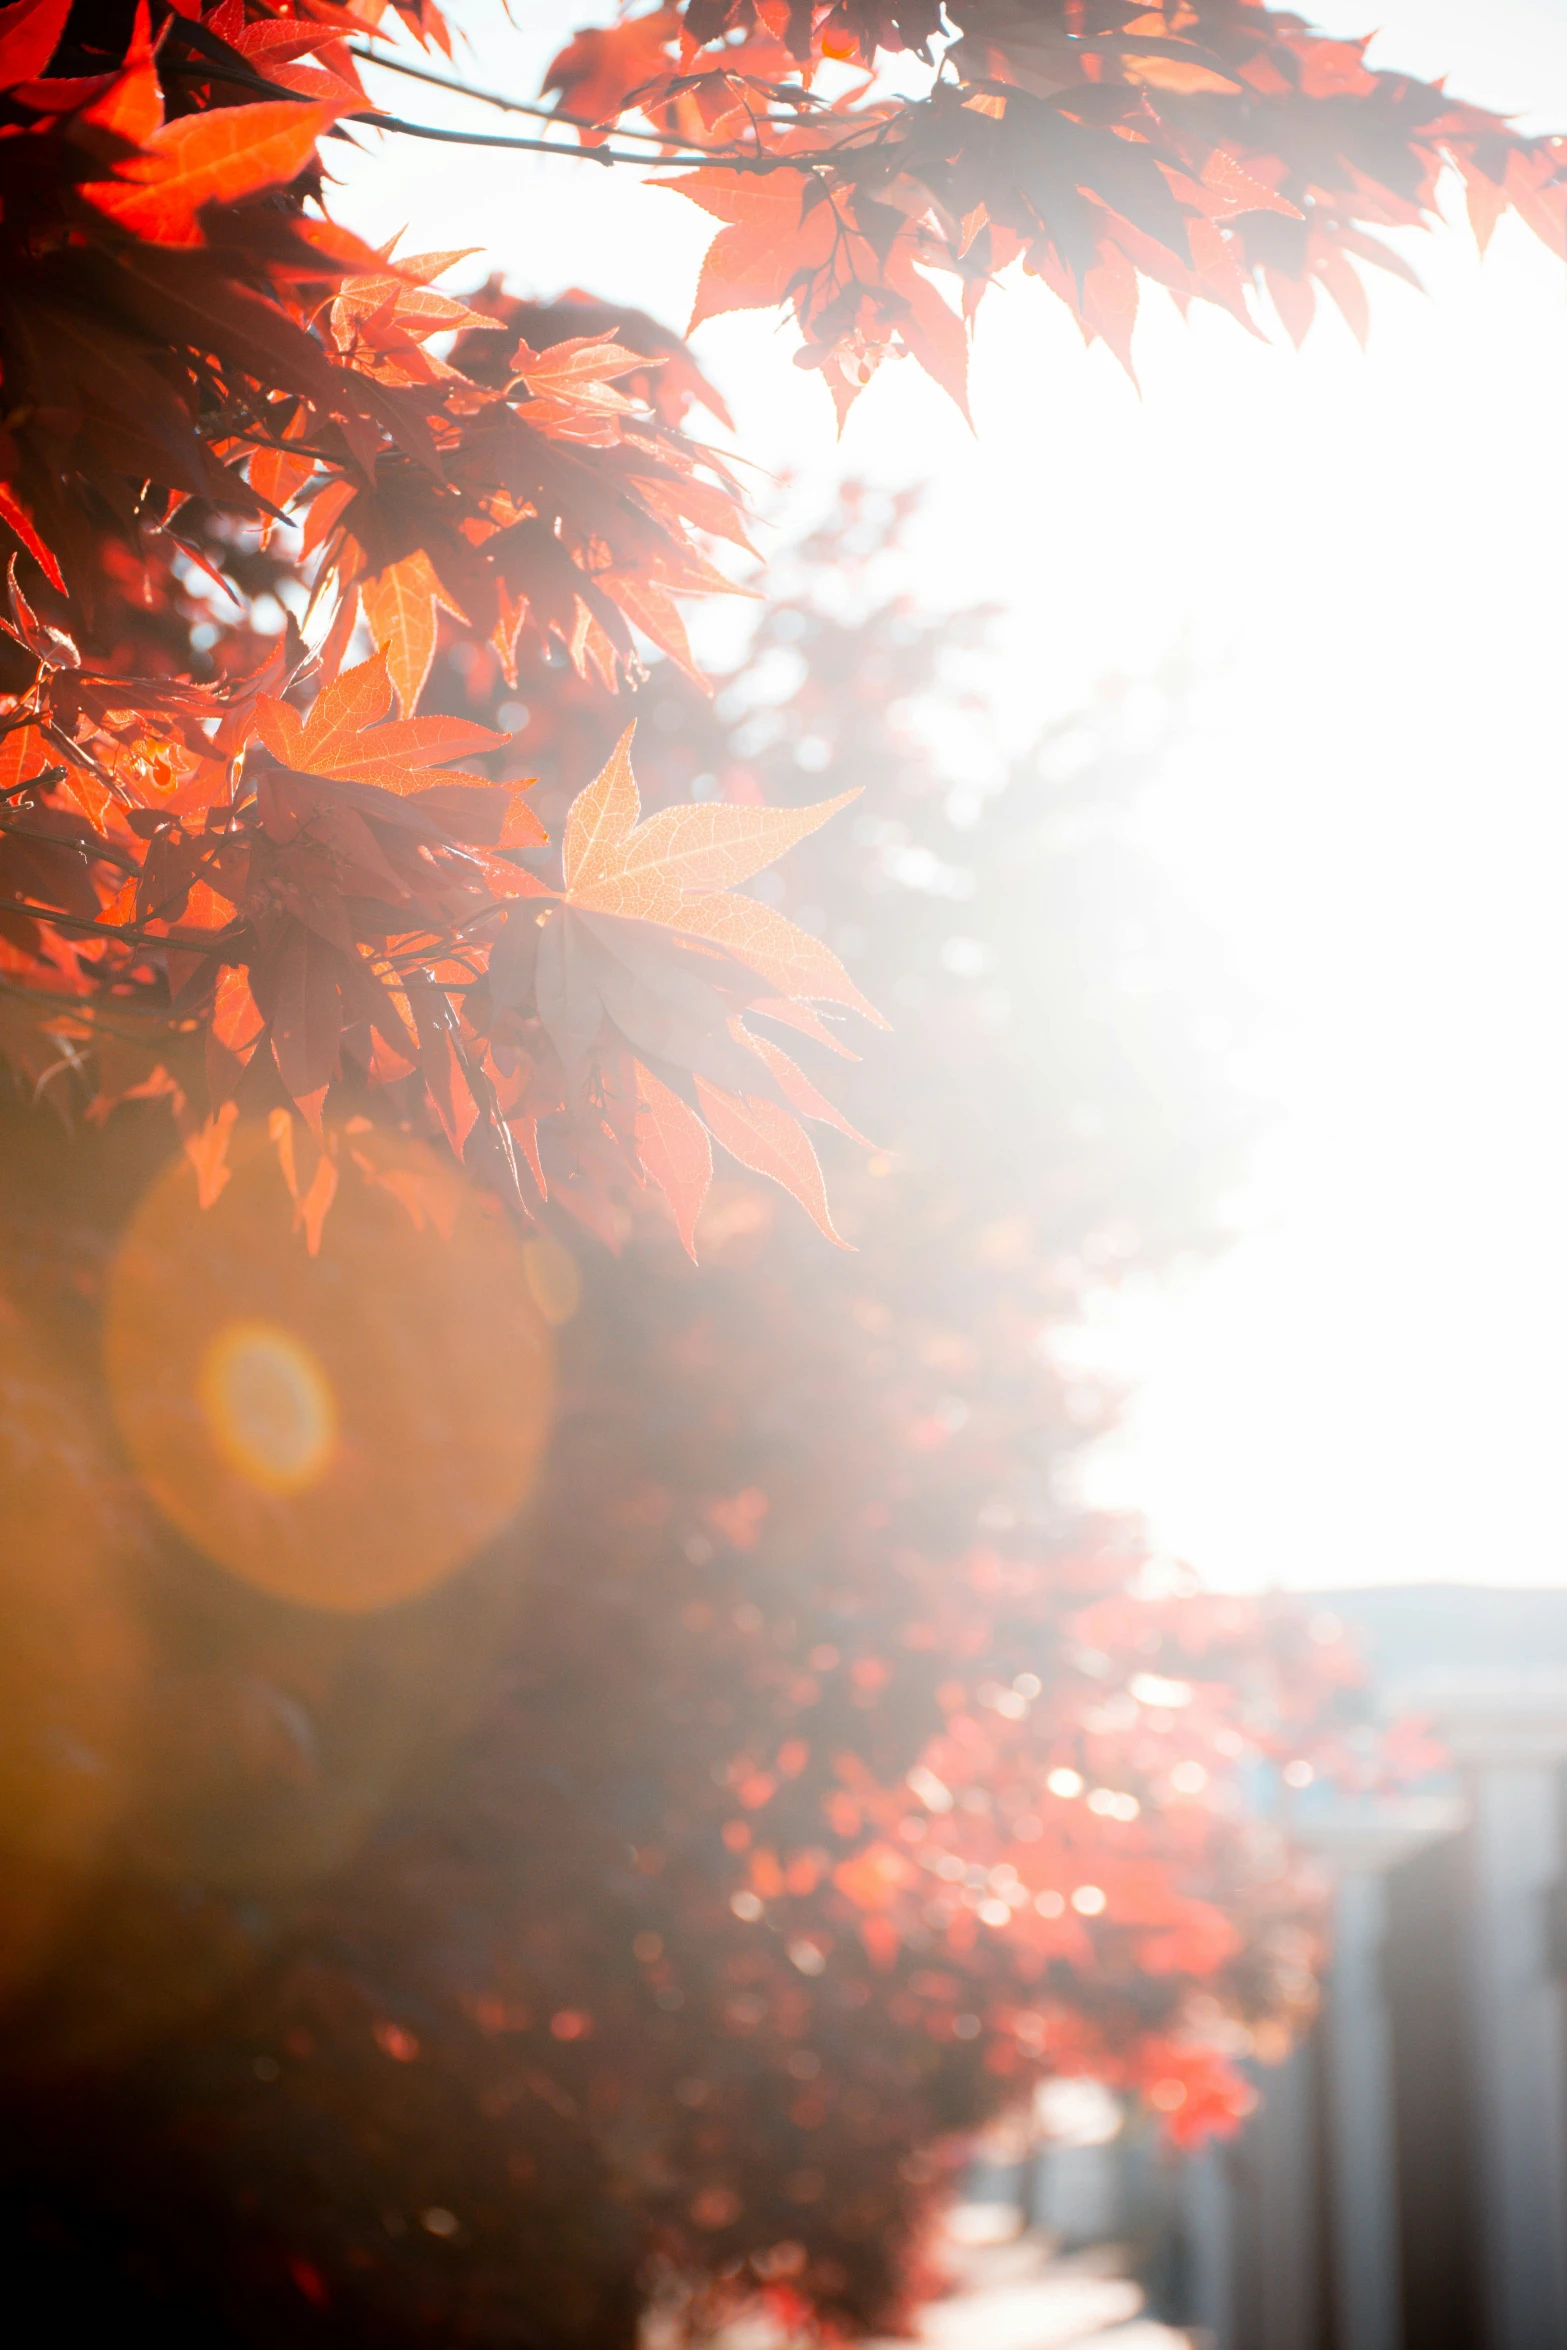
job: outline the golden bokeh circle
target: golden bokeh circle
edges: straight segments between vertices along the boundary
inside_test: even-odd
[[[299,1493],[318,1483],[329,1471],[339,1432],[336,1394],[315,1353],[296,1334],[270,1323],[248,1320],[224,1324],[209,1343],[198,1370],[198,1395],[212,1440],[231,1466],[256,1487],[278,1493]]]
[[[345,1139],[342,1178],[315,1256],[309,1255],[266,1128],[238,1129],[229,1151],[230,1178],[214,1204],[202,1210],[188,1160],[171,1163],[141,1200],[110,1271],[104,1358],[117,1425],[143,1485],[180,1530],[213,1560],[262,1591],[306,1606],[349,1613],[380,1608],[428,1590],[470,1558],[512,1516],[532,1487],[548,1428],[553,1388],[551,1341],[511,1227],[454,1165],[414,1138],[368,1129]]]
[[[530,1291],[543,1318],[553,1328],[562,1326],[574,1317],[581,1303],[581,1272],[573,1254],[551,1235],[540,1233],[529,1238],[523,1249],[524,1265]]]

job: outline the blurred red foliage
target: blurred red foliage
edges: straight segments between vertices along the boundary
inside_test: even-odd
[[[6,2274],[68,2332],[146,2318],[165,2342],[621,2345],[654,2305],[691,2329],[758,2293],[789,2321],[850,2333],[895,2324],[921,2285],[925,2214],[974,2129],[1052,2071],[1097,2072],[1190,2141],[1247,2109],[1239,2053],[1277,2047],[1311,2010],[1316,1913],[1287,1841],[1281,1766],[1333,1768],[1352,1676],[1341,1644],[1283,1605],[1208,1597],[1075,1495],[1083,1449],[1113,1410],[1060,1342],[1096,1289],[1204,1245],[1239,1125],[1218,1073],[1229,1033],[1123,821],[1146,761],[1132,694],[1110,694],[1015,754],[990,716],[985,617],[913,607],[896,583],[909,506],[854,495],[781,558],[744,657],[703,697],[675,598],[725,585],[712,550],[744,541],[732,471],[684,422],[722,404],[675,336],[634,311],[436,290],[459,256],[373,253],[322,213],[319,139],[369,108],[350,43],[390,24],[446,48],[432,0],[19,1],[0,11],[0,518],[12,558],[0,667],[0,1053],[64,1121],[5,1111],[9,1661],[0,1665],[0,2026]],[[681,184],[719,220],[698,307],[791,306],[841,407],[901,348],[961,397],[967,316],[1015,258],[1124,355],[1142,278],[1250,316],[1253,286],[1302,332],[1320,287],[1359,320],[1358,259],[1402,266],[1371,230],[1429,222],[1439,174],[1458,172],[1482,237],[1504,209],[1561,241],[1562,152],[1247,0],[975,2],[926,97],[862,98],[875,51],[926,53],[932,8],[696,0],[578,37],[548,77],[569,116],[701,163]],[[240,1121],[270,1124],[310,1247],[364,1122],[446,1147],[530,1232],[532,1296],[558,1332],[559,1424],[528,1516],[442,1588],[380,1615],[329,1616],[224,1578],[152,1515],[108,1424],[97,1324],[115,1241],[163,1154],[167,1107],[209,1199]],[[833,1010],[875,1002],[899,1024],[833,1109],[752,1015],[853,1062]],[[825,1191],[801,1118],[875,1139]],[[841,1258],[756,1174],[771,1175],[859,1251]],[[616,749],[631,711],[641,797]]]
[[[656,803],[787,804],[866,782],[851,854],[802,841],[780,871],[792,908],[898,1010],[898,1030],[849,1081],[880,1151],[834,1172],[848,1260],[763,1184],[720,1182],[703,1210],[700,1272],[630,1184],[610,1256],[559,1207],[551,1247],[576,1255],[581,1305],[558,1331],[562,1404],[544,1486],[523,1524],[442,1591],[386,1615],[338,1623],[265,1600],[149,1528],[133,1584],[159,1644],[157,1679],[120,1819],[10,2006],[4,2060],[14,2169],[7,2250],[98,2316],[150,2302],[175,2340],[603,2344],[657,2303],[692,2327],[758,2293],[790,2319],[852,2332],[888,2326],[927,2283],[925,2219],[975,2128],[1052,2071],[1098,2072],[1185,2141],[1234,2126],[1254,2098],[1235,2053],[1279,2042],[1311,2012],[1316,1910],[1284,1833],[1280,1763],[1334,1764],[1352,1670],[1343,1646],[1286,1604],[1211,1596],[1148,1561],[1139,1530],[1074,1502],[1075,1464],[1111,1410],[1055,1348],[1089,1289],[1199,1246],[1243,1126],[1214,1064],[1226,999],[1201,983],[1125,817],[1148,766],[1147,715],[1115,692],[1010,756],[990,715],[986,616],[919,609],[899,584],[910,505],[854,493],[777,562],[782,592],[712,704],[663,667],[639,699],[643,778]],[[111,1232],[159,1145],[152,1107],[122,1113],[118,1151],[57,1145],[36,1118],[19,1129],[8,1283],[75,1340],[89,1388],[94,1293]],[[510,685],[454,632],[436,658],[445,706],[518,729],[547,810],[620,725],[616,704],[542,659]]]

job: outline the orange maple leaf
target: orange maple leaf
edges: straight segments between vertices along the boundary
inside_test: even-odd
[[[700,1119],[680,1096],[639,1062],[635,1066],[638,1093],[634,1129],[637,1154],[645,1173],[660,1186],[675,1218],[681,1241],[691,1258],[696,1262],[695,1225],[709,1188],[712,1171],[711,1139]]]
[[[44,72],[61,37],[70,9],[70,0],[34,0],[30,7],[25,0],[0,12],[0,88],[8,88],[31,80]]]
[[[438,610],[444,610],[465,624],[468,619],[441,584],[427,553],[419,549],[376,575],[360,582],[359,590],[366,623],[385,660],[403,715],[411,719],[427,680],[438,640]]]
[[[632,94],[667,73],[670,62],[667,52],[680,30],[680,11],[666,6],[649,15],[611,26],[580,31],[552,62],[544,79],[543,90],[561,92],[562,111],[589,125],[609,123],[619,114]],[[580,133],[583,145],[599,143],[603,133],[587,129]]]
[[[574,802],[568,816],[563,855],[566,902],[582,911],[636,918],[696,933],[719,944],[786,994],[852,1006],[879,1027],[888,1025],[863,996],[832,949],[756,899],[730,897],[729,889],[762,869],[859,795],[855,790],[799,810],[703,803],[666,809],[643,821],[629,754],[632,730],[627,729],[600,775]]]
[[[101,212],[141,239],[157,245],[191,247],[204,243],[198,213],[208,203],[231,203],[258,190],[291,182],[311,161],[320,137],[359,101],[351,98],[313,103],[279,101],[208,110],[153,129],[138,151],[119,165],[113,178],[87,183],[80,192]]]
[[[635,1149],[643,1173],[665,1193],[688,1251],[711,1172],[711,1140],[794,1195],[830,1239],[845,1246],[832,1223],[819,1162],[796,1113],[834,1124],[856,1141],[862,1140],[780,1048],[749,1034],[738,1014],[692,1049],[687,1011],[695,988],[711,992],[679,948],[679,934],[723,947],[727,964],[756,973],[777,1005],[758,994],[750,1002],[788,1017],[787,999],[801,997],[851,1006],[885,1027],[830,949],[756,899],[731,894],[731,886],[749,878],[858,795],[852,792],[801,810],[707,804],[670,807],[644,820],[629,757],[629,729],[598,776],[571,805],[563,844],[564,906],[546,930],[540,973],[540,1005],[566,1063],[585,1065],[607,1019],[636,1049]],[[677,934],[666,950],[643,946],[659,929]],[[646,1054],[661,1060],[668,1077],[646,1067]],[[580,925],[555,937],[555,923]]]
[[[432,715],[381,723],[391,705],[393,689],[385,655],[379,652],[326,686],[304,719],[290,705],[265,696],[258,698],[256,720],[261,741],[281,763],[297,772],[371,785],[401,795],[458,786],[495,790],[489,778],[444,767],[445,760],[502,747],[511,737],[461,718]],[[538,845],[547,838],[543,828],[515,791],[500,846]]]
[[[682,193],[724,224],[705,255],[688,331],[712,316],[743,308],[774,308],[792,299],[798,321],[824,364],[816,339],[828,314],[835,320],[832,341],[862,339],[868,352],[885,346],[891,329],[969,420],[967,400],[968,336],[964,322],[916,265],[920,250],[914,227],[904,222],[891,238],[867,235],[853,189],[827,190],[810,171],[783,169],[760,178],[709,167],[653,183]],[[825,371],[841,420],[868,375],[865,367],[847,369],[836,352]]]

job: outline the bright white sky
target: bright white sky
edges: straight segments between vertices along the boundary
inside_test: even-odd
[[[1056,706],[1187,641],[1210,684],[1201,734],[1177,759],[1147,819],[1172,874],[1213,922],[1262,1017],[1257,1082],[1280,1113],[1242,1201],[1230,1255],[1178,1286],[1107,1306],[1078,1353],[1136,1383],[1136,1404],[1091,1474],[1095,1497],[1148,1512],[1157,1540],[1223,1585],[1342,1584],[1430,1578],[1567,1584],[1567,361],[1567,271],[1507,223],[1483,267],[1462,235],[1409,246],[1432,297],[1378,282],[1369,358],[1334,320],[1318,324],[1304,354],[1258,346],[1218,316],[1183,326],[1156,296],[1138,333],[1142,399],[1032,283],[988,298],[974,362],[975,438],[911,365],[886,371],[836,444],[826,393],[791,363],[792,335],[757,317],[712,322],[696,339],[753,456],[827,483],[837,471],[936,484],[921,550],[941,599],[1002,598],[1011,606],[1018,673]],[[582,285],[684,324],[707,231],[695,206],[589,164],[435,149],[387,138],[350,167],[336,210],[377,238],[408,223],[410,249],[479,244],[520,290]],[[1458,93],[1521,113],[1528,127],[1567,129],[1567,4],[1551,0],[1380,0],[1374,60],[1449,77]],[[573,23],[608,17],[607,0],[527,0],[515,34],[474,3],[473,78],[526,96]],[[385,78],[385,105],[489,129],[501,119]],[[1365,30],[1339,0],[1323,0],[1334,30]]]

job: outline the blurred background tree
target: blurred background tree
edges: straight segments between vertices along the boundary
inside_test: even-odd
[[[96,1314],[118,1227],[167,1149],[154,1104],[117,1111],[115,1155],[14,1109],[6,1292],[52,1339],[105,1503],[128,1648],[110,1696],[74,1670],[55,1694],[54,1739],[90,1744],[111,1793],[18,1919],[4,2031],[8,2260],[74,2322],[153,2318],[167,2341],[626,2341],[650,2305],[697,2329],[757,2293],[784,2318],[884,2329],[930,2280],[927,2221],[973,2130],[1053,2071],[1099,2073],[1184,2139],[1235,2126],[1253,2097],[1233,2059],[1282,2047],[1313,2001],[1314,1901],[1259,1790],[1331,1748],[1347,1663],[1287,1609],[1210,1597],[1076,1497],[1081,1460],[1114,1404],[1061,1364],[1056,1343],[1103,1285],[1207,1248],[1248,1120],[1228,1073],[1243,1025],[1218,971],[1209,987],[1135,844],[1136,798],[1181,711],[1179,678],[1118,686],[1022,749],[1003,740],[982,613],[913,604],[900,546],[911,502],[855,492],[786,542],[743,646],[709,698],[664,662],[637,692],[636,764],[647,801],[803,802],[859,786],[852,837],[803,844],[763,886],[836,949],[896,1027],[835,1089],[874,1145],[829,1167],[845,1258],[779,1192],[734,1169],[702,1211],[699,1271],[634,1184],[558,1185],[527,1262],[559,1349],[559,1420],[534,1505],[462,1575],[389,1614],[324,1617],[232,1582],[151,1518],[116,1466],[96,1369]],[[539,774],[532,799],[550,830],[622,726],[625,706],[541,655],[507,683],[490,651],[445,638],[427,704],[517,732],[497,771]],[[222,660],[204,595],[171,578],[138,631]],[[268,621],[276,559],[255,551],[244,628]],[[597,324],[507,305],[537,345]]]

